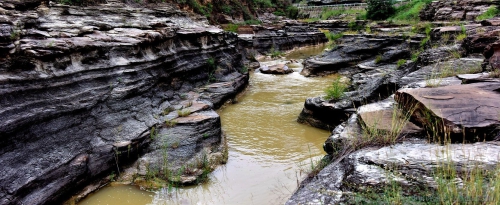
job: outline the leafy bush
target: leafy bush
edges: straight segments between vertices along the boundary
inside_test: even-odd
[[[286,16],[291,19],[296,19],[298,16],[299,11],[297,7],[293,6],[289,6],[289,8],[288,6],[286,10],[285,13],[286,11]]]
[[[368,0],[366,1],[367,5],[367,14],[366,14],[368,19],[377,20],[382,20],[386,19],[391,16],[395,13],[394,3],[393,0]]]

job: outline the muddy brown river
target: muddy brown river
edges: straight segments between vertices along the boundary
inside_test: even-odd
[[[274,204],[283,204],[291,195],[304,175],[304,170],[310,169],[311,159],[314,163],[325,154],[321,146],[329,135],[328,131],[318,129],[297,123],[296,119],[302,109],[305,98],[322,95],[325,88],[333,81],[331,77],[313,78],[305,78],[297,72],[287,75],[269,75],[258,72],[251,72],[250,83],[245,93],[238,99],[238,103],[225,107],[219,111],[222,122],[222,127],[227,136],[229,147],[229,159],[227,164],[219,167],[211,174],[208,182],[195,186],[170,189],[162,189],[155,192],[148,192],[129,185],[110,185],[90,195],[80,202],[79,205],[117,205],[132,204],[136,205],[157,204],[255,204],[259,205]],[[286,59],[300,59],[321,53],[325,46],[317,46],[298,49],[291,52],[287,55]],[[268,60],[261,60],[261,64],[273,65],[279,62]],[[301,66],[292,68],[296,71],[301,71]]]

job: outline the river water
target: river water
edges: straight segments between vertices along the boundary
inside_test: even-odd
[[[269,75],[258,72],[251,72],[249,86],[236,103],[219,110],[222,122],[222,128],[226,134],[229,145],[229,159],[227,164],[219,167],[211,174],[208,182],[197,186],[168,189],[163,189],[156,192],[147,192],[130,185],[114,186],[108,186],[82,200],[78,205],[114,205],[133,204],[137,205],[156,204],[256,204],[260,205],[273,204],[283,204],[291,195],[304,175],[304,171],[310,169],[311,161],[314,163],[325,154],[321,146],[329,135],[329,132],[297,123],[296,120],[302,108],[305,98],[322,95],[325,88],[333,81],[331,77],[313,78],[305,78],[297,72],[286,75]],[[302,59],[322,52],[324,46],[300,48],[287,54],[287,59]],[[280,62],[262,59],[261,64],[273,65]],[[298,66],[293,70],[300,71],[302,67]]]

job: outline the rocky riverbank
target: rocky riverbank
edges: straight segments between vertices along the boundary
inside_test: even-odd
[[[314,27],[296,22],[286,23],[280,27],[255,27],[256,33],[249,37],[228,32],[209,24],[204,17],[188,13],[168,4],[159,4],[154,7],[136,7],[116,1],[85,7],[63,5],[44,0],[16,1],[7,0],[0,3],[0,111],[1,120],[0,171],[0,204],[48,204],[59,203],[95,180],[116,178],[145,187],[155,187],[159,181],[180,185],[198,183],[219,164],[227,161],[227,149],[221,129],[220,119],[215,110],[238,94],[248,83],[248,68],[252,59],[252,51],[266,53],[272,48],[284,51],[299,47],[327,42],[325,36]],[[92,184],[82,191],[80,197],[99,187]]]
[[[380,33],[374,37],[369,34],[357,34],[355,38],[359,44],[350,35],[339,41],[338,46],[322,55],[306,60],[304,75],[322,75],[330,73],[337,73],[350,80],[350,87],[340,99],[327,99],[316,97],[307,99],[298,121],[320,128],[332,130],[332,135],[325,141],[324,148],[328,155],[323,159],[324,167],[318,174],[305,180],[286,204],[326,204],[376,202],[387,200],[399,200],[402,204],[444,200],[440,190],[472,186],[470,176],[474,174],[487,182],[483,186],[493,189],[498,180],[495,176],[477,173],[497,173],[500,160],[498,156],[500,135],[500,109],[497,102],[500,98],[498,72],[498,57],[499,27],[498,17],[477,23],[471,22],[461,26],[442,26],[449,23],[436,22],[425,39],[405,39],[406,34],[399,32],[399,37]],[[474,18],[473,11],[481,9],[475,7],[459,8],[458,4],[452,8],[463,13],[461,20]],[[430,5],[441,11],[444,0]],[[442,16],[443,11],[432,15],[438,20],[449,19]],[[425,8],[420,15],[431,16]],[[463,189],[458,197],[468,197]],[[397,40],[376,41],[383,37]],[[440,177],[452,177],[444,183]],[[399,198],[390,198],[396,193]],[[459,40],[458,35],[466,36]],[[483,6],[477,3],[471,5]]]

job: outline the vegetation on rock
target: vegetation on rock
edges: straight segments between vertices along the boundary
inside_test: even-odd
[[[386,19],[394,14],[396,10],[394,7],[394,3],[393,0],[368,0],[366,1],[367,5],[367,9],[366,7],[367,12],[366,14],[368,19],[377,20],[382,20]]]

